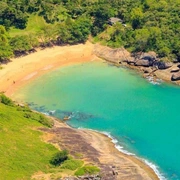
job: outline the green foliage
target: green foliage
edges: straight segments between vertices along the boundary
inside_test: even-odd
[[[48,127],[52,127],[53,124],[51,120],[43,115],[35,112],[30,111],[29,113],[29,111],[25,111],[24,116],[25,118],[34,120]]]
[[[5,60],[6,60],[13,55],[11,47],[9,45],[8,39],[8,35],[4,27],[5,26],[0,25],[0,63],[4,61]]]
[[[163,0],[159,1],[155,0],[115,0],[111,1],[107,0],[100,1],[94,0],[93,1],[87,0],[69,1],[71,0],[32,0],[30,3],[26,0],[15,0],[11,1],[7,0],[1,0],[0,5],[0,25],[6,26],[6,30],[10,30],[10,39],[7,33],[1,30],[3,26],[0,26],[0,61],[6,60],[12,57],[13,54],[18,55],[22,53],[27,54],[29,50],[41,45],[42,46],[52,46],[55,44],[68,44],[84,43],[90,34],[103,44],[113,47],[119,47],[123,46],[128,49],[135,52],[140,51],[156,51],[160,57],[173,58],[180,60],[180,44],[179,40],[180,34],[180,18],[179,14],[180,0]],[[112,26],[108,25],[108,19],[111,17],[117,17],[121,19],[123,23],[117,23]]]
[[[180,5],[180,1],[177,0],[173,1],[163,0],[165,1],[147,0],[143,1],[139,0],[123,0],[119,3],[113,1],[114,7],[109,1],[109,5],[115,10],[115,6],[119,7],[118,12],[118,16],[123,20],[124,28],[120,28],[116,24],[111,27],[111,31],[108,31],[109,27],[102,29],[104,31],[99,34],[97,39],[103,43],[113,47],[123,46],[128,49],[135,52],[140,51],[154,51],[158,53],[160,57],[166,57],[170,59],[176,58],[180,60],[180,46],[179,42],[180,32],[180,18],[178,14]]]
[[[96,174],[100,172],[100,169],[98,167],[90,165],[85,165],[87,166],[84,166],[78,169],[75,173],[76,176],[81,176],[87,174]]]
[[[5,94],[0,94],[0,103],[2,103],[8,106],[14,106],[14,104],[12,100],[4,95]]]
[[[64,162],[64,161],[68,159],[68,151],[66,150],[62,150],[64,151],[61,151],[55,154],[50,161],[51,164],[55,166],[58,166]]]
[[[68,169],[73,171],[79,168],[83,165],[83,162],[80,160],[73,159],[69,159],[69,160],[64,161],[61,166],[62,169]]]
[[[90,35],[91,25],[92,27],[91,22],[87,17],[79,17],[81,18],[77,18],[75,21],[71,19],[67,19],[66,22],[62,23],[60,27],[59,28],[58,33],[59,39],[61,43],[67,43],[72,44],[79,43],[83,43],[87,40],[89,33]]]
[[[27,4],[25,4],[25,1],[14,1],[2,0],[0,3],[0,7],[3,7],[0,10],[0,24],[3,25],[8,29],[12,26],[15,26],[16,28],[23,29],[26,27],[26,22],[27,24],[28,17],[27,13],[26,13],[24,8],[27,7]]]
[[[16,36],[12,38],[11,39],[10,44],[12,47],[14,51],[26,51],[31,49],[31,44],[30,46],[29,40],[27,36]]]
[[[52,127],[53,123],[52,120],[51,120],[44,115],[36,112],[34,112],[27,106],[21,106],[15,105],[15,103],[9,98],[3,94],[0,94],[0,103],[4,104],[8,106],[12,106],[16,107],[16,110],[19,111],[23,112],[24,113],[23,116],[25,118],[36,121],[48,127]]]

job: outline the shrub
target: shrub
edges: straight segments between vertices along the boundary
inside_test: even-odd
[[[53,121],[48,118],[42,114],[41,114],[34,112],[25,112],[24,115],[25,118],[30,119],[37,121],[42,124],[48,127],[52,127],[53,123]]]
[[[5,94],[0,94],[0,102],[6,105],[10,106],[14,106],[14,104],[12,100],[4,95]]]
[[[18,105],[17,107],[17,111],[29,112],[33,112],[32,111],[28,106],[24,106]]]
[[[66,160],[61,166],[62,169],[66,169],[73,170],[73,171],[79,168],[83,165],[83,162],[80,160]]]
[[[48,127],[52,127],[53,123],[50,119],[45,116],[41,114],[40,114],[38,119],[38,123],[39,122],[44,125]]]
[[[98,167],[90,165],[87,165],[83,167],[78,169],[75,173],[76,176],[81,176],[87,174],[97,174],[100,170]]]
[[[64,162],[64,161],[68,159],[68,151],[66,150],[62,150],[64,151],[61,151],[55,154],[50,161],[51,164],[55,166],[58,166]]]

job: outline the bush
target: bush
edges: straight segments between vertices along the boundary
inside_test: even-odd
[[[90,165],[87,165],[83,167],[78,169],[75,173],[76,176],[81,176],[87,174],[95,174],[99,173],[100,169],[98,167]]]
[[[73,171],[79,168],[83,165],[83,162],[80,160],[75,160],[71,159],[73,160],[66,160],[61,166],[62,169],[66,169],[73,170]]]
[[[25,112],[24,115],[25,118],[30,119],[37,121],[42,124],[48,127],[52,127],[53,123],[53,121],[48,118],[42,114],[41,114],[34,112]]]
[[[0,94],[0,102],[6,105],[10,106],[14,106],[14,104],[12,100],[4,95],[5,94]]]
[[[58,166],[64,162],[64,161],[68,159],[68,151],[66,150],[62,150],[64,151],[61,151],[55,154],[50,161],[51,164],[55,166]]]
[[[45,116],[41,114],[39,116],[38,122],[39,122],[44,125],[48,127],[52,127],[53,123],[50,119]]]
[[[28,112],[32,112],[32,111],[28,106],[24,106],[18,105],[17,110],[18,111]]]

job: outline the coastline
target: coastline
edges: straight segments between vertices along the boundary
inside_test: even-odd
[[[93,52],[94,45],[88,42],[85,44],[70,46],[66,46],[60,47],[56,46],[52,48],[45,49],[29,55],[20,58],[12,59],[12,62],[7,65],[2,65],[3,68],[0,72],[0,92],[4,92],[7,96],[11,97],[15,91],[23,85],[43,74],[60,67],[77,63],[81,63],[90,61],[98,59]],[[123,175],[118,172],[118,176],[128,179],[127,176],[131,175],[131,178],[136,177],[138,172],[142,179],[152,179],[154,180],[159,179],[153,170],[147,165],[136,157],[127,155],[117,150],[109,137],[98,132],[93,131],[89,130],[78,130],[72,129],[79,132],[86,140],[88,142],[92,142],[91,146],[102,154],[104,154],[101,159],[102,163],[106,163],[108,156],[109,158],[109,163],[113,165],[115,163],[118,168],[119,165],[119,169],[126,173]],[[73,129],[69,125],[68,128]]]
[[[131,180],[129,179],[138,180],[140,179],[145,180],[157,180],[159,179],[152,168],[140,159],[133,155],[129,155],[122,152],[117,149],[113,141],[112,137],[104,133],[93,130],[87,129],[75,129],[63,122],[54,118],[54,126],[51,130],[43,129],[41,130],[46,132],[46,136],[52,138],[47,138],[47,142],[54,144],[57,147],[61,147],[65,148],[70,149],[71,153],[75,155],[75,152],[80,152],[83,156],[83,160],[89,163],[92,163],[102,168],[102,173],[101,175],[103,179],[104,175],[107,179],[107,177],[115,179],[124,179]]]
[[[115,49],[105,46],[98,44],[96,44],[94,50],[94,54],[98,57],[105,60],[107,62],[116,66],[126,67],[130,69],[134,70],[140,74],[143,78],[148,78],[150,77],[154,83],[155,83],[160,80],[173,84],[180,85],[180,64],[177,62],[170,63],[166,62],[160,62],[162,61],[158,58],[156,53],[152,51],[146,53],[142,53],[139,57],[136,57],[125,49],[123,48],[115,48]]]

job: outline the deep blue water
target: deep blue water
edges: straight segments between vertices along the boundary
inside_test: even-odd
[[[29,103],[31,107],[42,112],[48,112],[55,109],[54,116],[61,118],[69,115],[71,119],[68,123],[72,126],[78,128],[78,127],[94,129],[100,131],[105,131],[110,133],[113,137],[117,139],[119,143],[126,150],[137,155],[137,156],[147,160],[157,166],[160,173],[168,179],[176,180],[180,179],[180,120],[179,113],[180,91],[180,87],[175,86],[163,83],[159,85],[155,85],[140,77],[139,75],[128,69],[115,67],[101,62],[91,62],[89,63],[67,66],[46,74],[38,78],[21,89],[15,94],[15,98]]]

